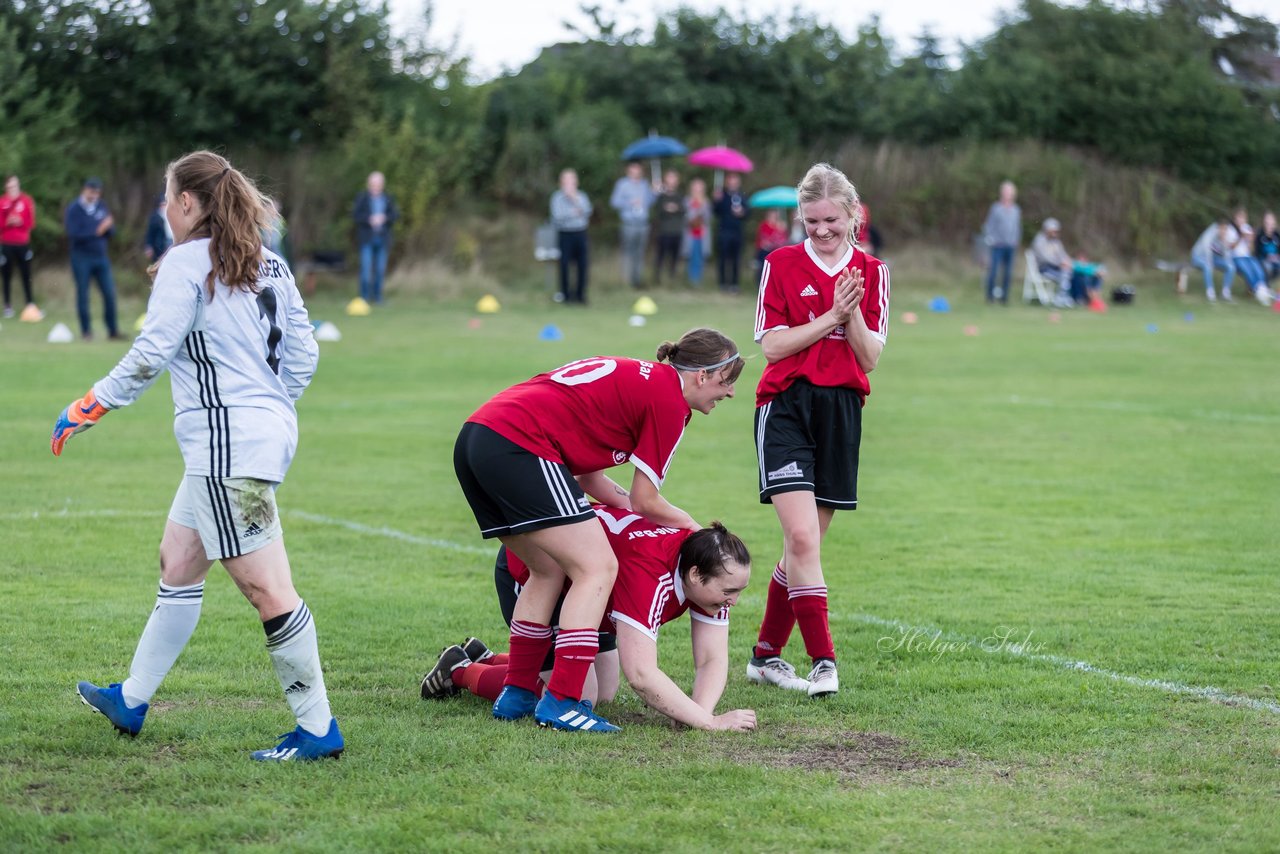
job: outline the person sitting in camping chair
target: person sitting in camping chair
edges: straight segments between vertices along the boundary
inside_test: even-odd
[[[1057,286],[1053,304],[1063,307],[1074,307],[1075,301],[1071,296],[1071,281],[1074,263],[1064,246],[1060,238],[1061,225],[1057,219],[1051,217],[1045,220],[1040,231],[1032,241],[1031,250],[1040,273],[1047,280],[1052,282]]]

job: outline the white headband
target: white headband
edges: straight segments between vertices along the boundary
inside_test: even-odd
[[[703,366],[689,366],[672,362],[672,366],[680,370],[689,371],[695,371],[704,370],[711,371],[728,365],[739,359],[739,353],[735,352],[729,357],[721,361],[711,365]]]

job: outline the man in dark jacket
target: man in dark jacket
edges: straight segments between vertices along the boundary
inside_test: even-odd
[[[104,319],[111,340],[121,339],[117,323],[116,299],[112,270],[107,252],[108,239],[114,234],[114,220],[107,207],[101,199],[103,185],[100,179],[92,177],[85,180],[80,196],[66,207],[63,224],[70,244],[70,260],[77,293],[77,307],[83,340],[92,340],[89,297],[90,278],[96,280],[104,301]]]
[[[392,225],[399,219],[399,213],[393,197],[385,191],[385,176],[380,172],[372,172],[367,179],[367,189],[357,196],[353,209],[353,218],[356,224],[358,242],[360,249],[360,296],[368,303],[379,303],[383,301],[382,292],[391,240]]]
[[[736,294],[739,289],[739,270],[743,241],[743,224],[748,215],[747,200],[741,189],[741,176],[735,173],[728,173],[725,177],[723,189],[715,193],[713,208],[716,219],[716,238],[719,252],[718,261],[719,284],[722,291]]]

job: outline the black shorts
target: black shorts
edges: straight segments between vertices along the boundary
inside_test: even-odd
[[[505,546],[500,546],[496,559],[494,576],[497,596],[504,621],[510,627],[521,586],[509,572],[507,558],[507,550]],[[599,632],[599,652],[603,653],[616,649],[616,634],[605,632]],[[563,593],[556,604],[551,620],[553,631],[558,628],[560,611],[564,598]],[[541,670],[551,670],[554,665],[554,645],[544,660]]]
[[[454,450],[455,474],[485,539],[523,533],[595,519],[587,497],[565,465],[545,460],[522,448],[489,428],[468,421],[460,431]]]
[[[862,399],[856,391],[846,388],[818,387],[804,380],[798,380],[772,400],[756,409],[755,420],[761,503],[771,503],[772,495],[793,491],[813,491],[817,504],[837,509],[857,509],[857,476],[861,428]]]

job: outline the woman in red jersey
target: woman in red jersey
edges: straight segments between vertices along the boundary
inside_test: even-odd
[[[855,509],[862,406],[870,389],[867,376],[875,367],[887,340],[889,273],[885,264],[863,252],[855,243],[862,210],[856,191],[844,174],[824,162],[812,167],[798,187],[800,214],[808,238],[803,243],[775,250],[764,262],[754,332],[768,362],[757,389],[756,434],[761,502],[773,504],[783,532],[783,556],[771,579],[764,618],[747,672],[749,680],[823,696],[838,692],[838,679],[819,549],[836,509]],[[806,681],[780,655],[797,621],[813,666]]]
[[[598,505],[593,509],[618,561],[618,573],[600,629],[602,638],[616,637],[617,653],[599,655],[597,665],[614,664],[600,679],[598,702],[611,701],[618,685],[616,663],[619,659],[628,683],[649,706],[680,723],[706,730],[754,730],[756,714],[751,710],[731,710],[718,715],[714,712],[726,684],[728,664],[728,612],[750,580],[750,557],[744,543],[717,521],[697,532],[659,525],[634,512]],[[422,697],[438,699],[455,694],[462,688],[481,696],[490,695],[509,663],[505,656],[492,654],[480,641],[472,637],[462,644],[445,649],[435,667],[423,680]],[[686,694],[658,665],[657,639],[659,628],[687,612],[690,617],[695,674],[691,694]],[[516,591],[529,579],[529,571],[522,560],[502,550],[495,571],[500,606],[510,622]],[[563,713],[577,717],[576,710]]]
[[[618,730],[582,704],[582,685],[598,647],[597,631],[618,566],[586,496],[643,514],[659,524],[693,531],[700,527],[689,514],[667,502],[658,492],[693,409],[709,414],[719,400],[729,397],[744,364],[733,341],[712,329],[696,329],[658,348],[655,361],[603,356],[579,360],[501,392],[475,412],[461,430],[455,448],[455,471],[484,538],[498,538],[531,569],[530,579],[521,592],[511,625],[510,665],[503,692],[494,705],[493,716],[507,721],[533,715],[540,725],[579,731],[610,732]],[[540,701],[535,693],[539,666],[552,642],[550,619],[566,577],[574,583],[562,606],[551,681]],[[622,490],[603,471],[630,461],[635,468],[631,491]],[[572,725],[563,722],[566,711],[579,708]]]

